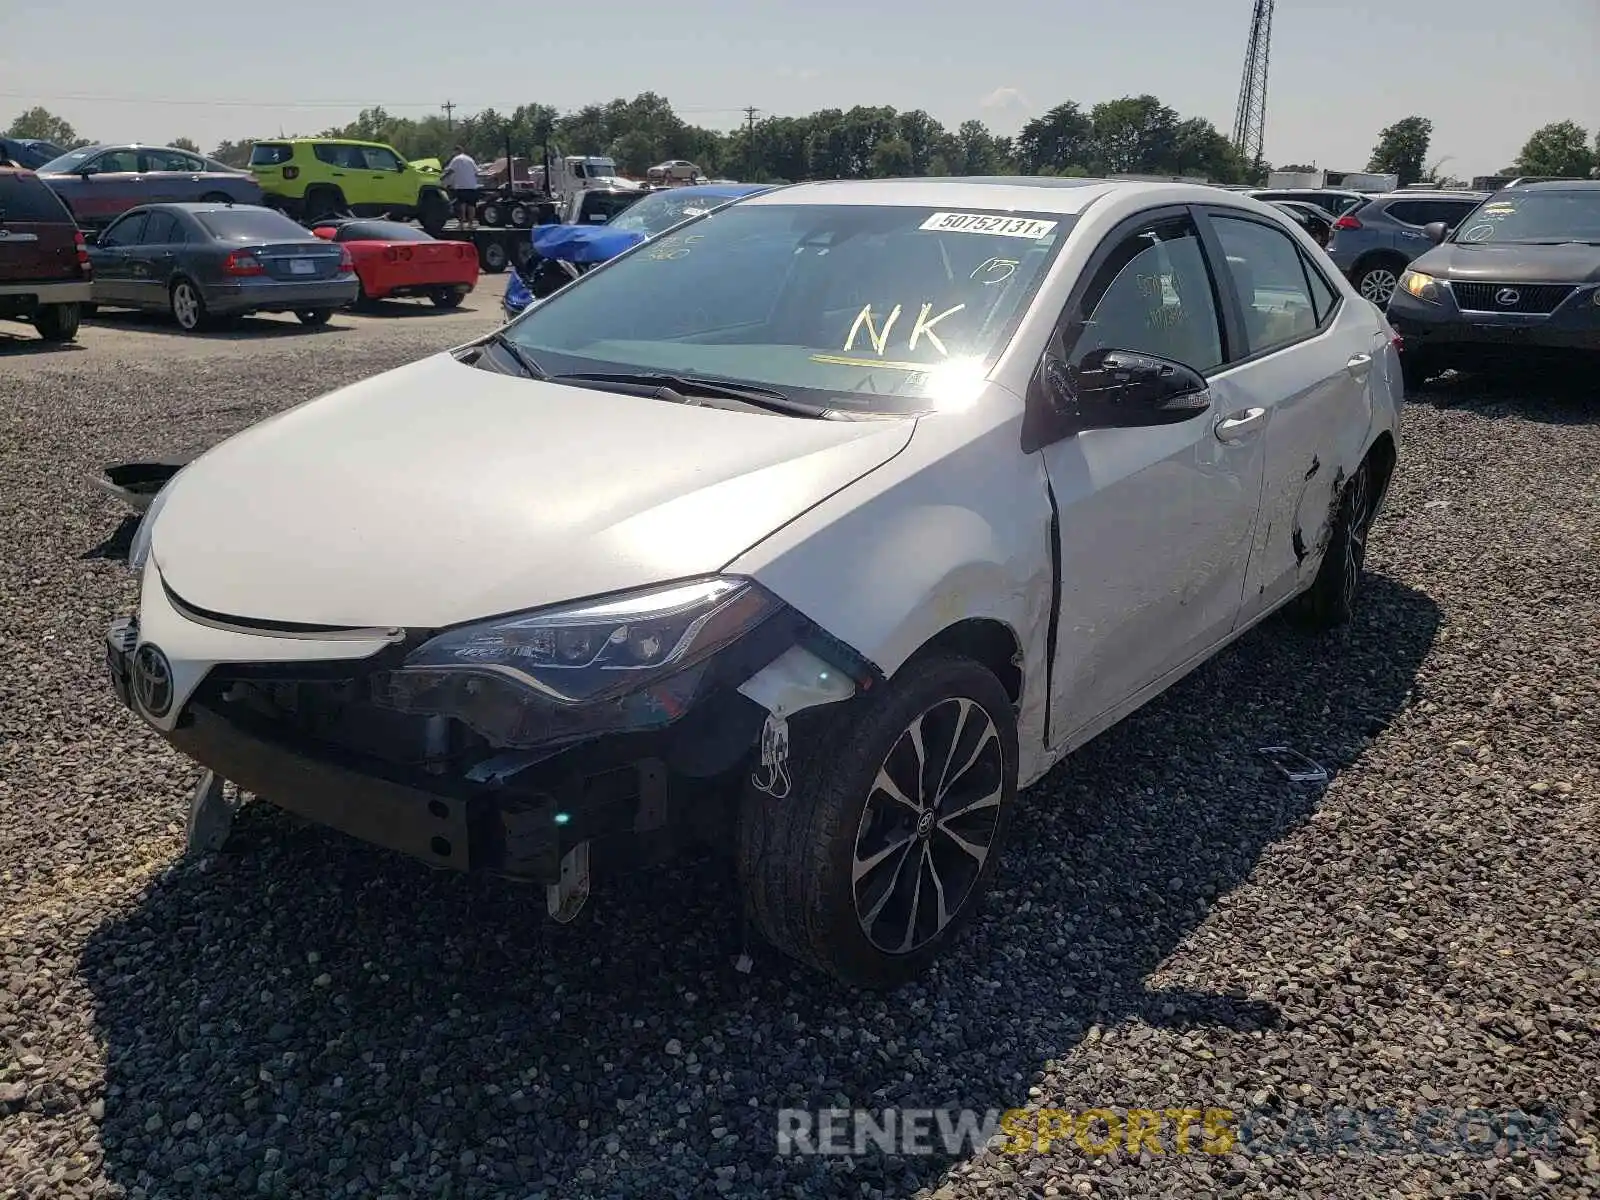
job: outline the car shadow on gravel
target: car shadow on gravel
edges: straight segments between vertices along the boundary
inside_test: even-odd
[[[81,352],[86,348],[75,342],[62,343],[45,341],[44,339],[25,333],[18,335],[6,330],[0,330],[0,356],[19,355],[39,355]]]
[[[1260,746],[1288,743],[1338,776],[1412,699],[1413,680],[1441,621],[1434,601],[1385,577],[1370,578],[1360,619],[1347,633],[1314,639],[1275,619],[1078,753],[1022,797],[996,891],[966,939],[927,978],[886,998],[842,989],[758,948],[753,973],[734,971],[736,909],[727,866],[708,859],[603,884],[576,926],[549,925],[539,891],[433,871],[250,804],[241,812],[227,855],[173,868],[93,933],[80,960],[107,1066],[101,1134],[108,1180],[159,1195],[244,1195],[860,1195],[866,1183],[898,1196],[939,1180],[951,1156],[778,1157],[777,1110],[844,1106],[997,1109],[1020,1106],[1045,1064],[1121,1025],[1129,1042],[1156,1027],[1258,1029],[1278,1020],[1274,1006],[1208,987],[1150,986],[1149,978],[1272,846],[1311,817],[1324,788],[1288,780],[1260,755]],[[1309,908],[1336,902],[1308,893]]]
[[[1433,380],[1423,388],[1409,391],[1407,401],[1443,408],[1462,409],[1493,419],[1513,417],[1551,425],[1600,425],[1600,389],[1592,367],[1558,362],[1536,362],[1526,365],[1511,365],[1471,372],[1452,371]]]
[[[382,319],[440,318],[474,313],[479,310],[467,302],[453,308],[441,308],[426,300],[400,300],[372,301],[352,310],[354,315]]]
[[[229,319],[221,324],[195,331],[184,332],[167,314],[140,310],[100,310],[85,320],[101,327],[200,341],[232,341],[274,338],[310,337],[351,329],[349,323],[340,323],[351,314],[343,310],[336,312],[330,323],[320,326],[306,326],[291,314],[257,314]]]

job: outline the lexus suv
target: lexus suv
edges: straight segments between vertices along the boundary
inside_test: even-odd
[[[1600,361],[1600,181],[1564,181],[1528,185],[1495,193],[1464,218],[1452,233],[1441,221],[1428,225],[1426,233],[1437,245],[1410,263],[1388,303],[1388,318],[1403,341],[1402,363],[1407,383],[1414,387],[1445,368],[1552,352],[1580,352]]]
[[[58,197],[30,170],[0,167],[0,316],[31,322],[45,341],[68,342],[77,336],[82,305],[91,300],[91,268],[83,235]]]
[[[1363,297],[1384,308],[1409,262],[1434,245],[1424,229],[1436,221],[1452,229],[1486,197],[1486,192],[1400,192],[1378,195],[1348,210],[1334,221],[1327,249],[1336,266],[1349,278]]]

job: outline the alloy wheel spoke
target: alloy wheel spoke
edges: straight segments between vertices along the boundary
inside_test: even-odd
[[[881,792],[896,803],[904,807],[912,813],[920,815],[923,809],[922,803],[907,796],[890,775],[886,765],[879,769],[873,785],[873,793]]]
[[[927,804],[926,787],[927,754],[923,729],[925,713],[918,716],[907,729],[907,735],[915,753],[916,763],[917,794],[916,799],[919,808]]]
[[[991,741],[998,741],[998,734],[991,720],[986,722],[986,726],[973,750],[961,767],[951,776],[944,780],[943,785],[935,798],[936,804],[944,798],[960,779],[964,777],[978,761]]]
[[[907,860],[912,855],[908,852],[902,854],[895,866],[888,882],[868,913],[863,918],[863,927],[870,931],[888,902],[899,888],[904,867]]]
[[[989,850],[988,846],[975,843],[952,830],[949,826],[941,822],[936,827],[942,835],[948,839],[971,858],[981,867],[986,860]]]
[[[858,856],[853,864],[852,875],[852,882],[859,885],[862,880],[891,856],[898,852],[902,853],[912,844],[915,834],[908,830],[904,835],[863,859]]]
[[[924,867],[927,856],[925,843],[917,854],[913,891],[907,911],[906,927],[904,937],[899,947],[901,953],[909,951],[916,942],[916,931],[917,921],[920,911]]]
[[[968,715],[974,706],[971,700],[961,698],[956,701],[958,708],[955,728],[950,737],[941,768],[939,779],[928,802],[936,805],[946,789],[949,772],[965,728]]]
[[[986,808],[998,808],[1001,796],[1001,789],[997,786],[993,791],[972,800],[961,807],[941,815],[937,822],[939,828],[946,829],[950,822]]]
[[[942,930],[949,922],[951,918],[943,882],[938,872],[935,858],[928,844],[924,844],[923,855],[929,876],[933,885],[936,901],[936,930]]]

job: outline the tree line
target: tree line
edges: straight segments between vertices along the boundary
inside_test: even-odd
[[[458,143],[483,163],[506,153],[537,157],[547,144],[569,154],[609,155],[627,174],[640,175],[660,160],[686,158],[713,176],[734,176],[753,182],[796,182],[809,179],[1001,174],[1095,176],[1117,173],[1202,177],[1218,183],[1262,183],[1272,164],[1246,162],[1211,121],[1181,115],[1152,95],[1127,96],[1086,107],[1069,100],[1026,122],[1015,137],[996,135],[980,120],[967,120],[951,131],[925,111],[879,106],[825,109],[803,116],[769,116],[732,131],[709,129],[682,119],[663,96],[650,92],[562,113],[548,105],[527,103],[504,115],[491,109],[453,120],[434,115],[418,119],[392,115],[379,106],[362,110],[351,123],[307,134],[391,143],[407,158],[447,156]],[[1571,120],[1535,129],[1504,175],[1586,176],[1600,170],[1600,128],[1593,135]],[[1407,116],[1381,131],[1366,169],[1397,173],[1403,185],[1425,181],[1460,183],[1429,162],[1432,122],[1421,116]],[[20,114],[6,131],[10,137],[43,137],[71,149],[87,143],[69,123],[41,106]],[[247,164],[252,139],[220,142],[209,155],[234,167]],[[171,144],[200,153],[198,144],[181,137]],[[1300,163],[1283,170],[1314,170]]]

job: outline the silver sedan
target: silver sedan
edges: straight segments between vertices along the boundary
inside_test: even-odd
[[[154,204],[130,210],[97,236],[89,251],[94,270],[93,306],[167,310],[185,333],[199,330],[215,320],[255,312],[292,312],[306,325],[324,325],[335,310],[354,303],[360,288],[347,248],[325,242],[280,213],[257,205]]]

